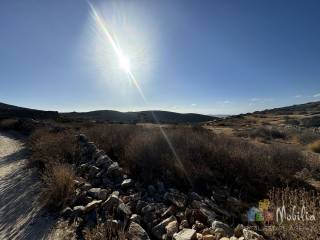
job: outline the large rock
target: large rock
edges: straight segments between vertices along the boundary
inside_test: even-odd
[[[95,200],[89,203],[85,206],[84,213],[87,213],[91,211],[96,208],[101,204],[102,200]]]
[[[172,190],[169,192],[165,193],[164,198],[165,200],[170,202],[176,206],[180,208],[184,208],[186,206],[187,202],[187,196],[185,194],[181,193],[176,190]]]
[[[102,155],[98,157],[96,161],[96,165],[99,167],[103,168],[107,168],[112,165],[113,161],[106,155]]]
[[[177,220],[170,222],[166,225],[166,228],[165,226],[167,237],[172,238],[174,234],[178,232],[179,230],[179,225]]]
[[[229,237],[233,235],[233,229],[228,225],[222,222],[218,221],[214,221],[211,226],[212,230],[216,233],[220,233],[224,236],[228,236]]]
[[[119,214],[121,218],[126,219],[130,218],[130,217],[132,214],[132,212],[130,208],[127,204],[121,203],[118,205],[118,209],[117,209]]]
[[[122,203],[122,201],[116,194],[112,193],[105,202],[102,203],[102,205],[106,211],[111,211],[113,209],[117,208],[120,203]]]
[[[207,222],[211,224],[216,218],[217,214],[212,210],[207,207],[202,205],[201,207],[200,205],[199,211],[206,220]]]
[[[152,229],[152,233],[155,238],[161,240],[164,234],[165,236],[166,232],[166,226],[170,223],[176,221],[176,218],[173,216],[170,217],[164,220],[154,227]]]
[[[184,228],[186,229],[182,229],[180,232],[173,235],[173,239],[176,240],[195,240],[197,235],[196,236],[196,231],[194,229],[190,229]]]
[[[89,168],[89,174],[88,172],[89,178],[94,178],[96,175],[100,170],[98,167],[94,166],[91,165]]]
[[[148,235],[144,229],[138,224],[134,222],[131,222],[128,231],[128,240],[150,240],[150,239]]]
[[[77,217],[78,216],[80,216],[84,214],[85,212],[85,207],[83,206],[76,206],[73,208],[72,215],[73,215]]]
[[[89,196],[90,196],[96,199],[102,200],[102,201],[106,200],[109,193],[110,192],[106,189],[96,188],[92,188],[88,190],[88,192]]]
[[[243,235],[245,240],[264,240],[264,237],[253,231],[248,229],[243,229]]]
[[[108,168],[107,172],[107,176],[113,177],[117,177],[121,176],[122,172],[122,170],[119,166],[118,162],[113,162]]]

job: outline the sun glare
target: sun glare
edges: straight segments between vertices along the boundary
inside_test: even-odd
[[[118,55],[118,59],[120,68],[127,73],[130,73],[130,59],[125,55],[121,53],[119,54]]]

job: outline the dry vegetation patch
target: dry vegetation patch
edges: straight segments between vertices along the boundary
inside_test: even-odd
[[[223,183],[252,196],[264,194],[271,186],[280,186],[290,183],[294,178],[295,173],[306,167],[305,158],[299,149],[283,144],[257,144],[240,138],[215,134],[208,130],[201,128],[193,128],[189,126],[174,126],[166,127],[161,130],[157,127],[150,128],[135,125],[115,124],[100,124],[93,127],[80,129],[113,159],[119,162],[122,167],[135,178],[147,184],[158,179],[172,185],[186,189],[192,187],[201,192],[206,193],[215,186],[220,187]],[[42,167],[49,166],[53,163],[72,163],[77,157],[77,147],[75,143],[75,131],[68,130],[53,132],[46,129],[36,131],[31,137],[32,157],[32,162]]]
[[[73,170],[71,166],[66,164],[57,164],[59,165],[54,165],[49,169],[46,170],[42,177],[44,184],[42,195],[43,200],[46,205],[51,209],[56,210],[61,208],[65,206],[65,205],[71,198],[74,194],[75,187],[74,184],[75,175]]]

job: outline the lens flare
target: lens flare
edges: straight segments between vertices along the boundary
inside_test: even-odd
[[[146,98],[143,92],[131,70],[130,60],[129,57],[124,54],[120,46],[116,40],[112,35],[106,26],[105,22],[100,16],[92,4],[88,1],[91,11],[97,26],[99,27],[101,31],[105,34],[106,38],[110,43],[117,56],[120,68],[126,73],[128,77],[133,83],[137,89],[140,95],[146,104],[148,103]],[[167,143],[174,156],[177,163],[184,173],[189,183],[193,188],[193,185],[189,178],[183,165],[172,143],[154,112],[151,112],[155,122],[159,125],[160,131]]]

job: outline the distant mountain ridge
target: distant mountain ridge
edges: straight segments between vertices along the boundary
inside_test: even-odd
[[[101,111],[81,112],[61,113],[61,116],[68,118],[77,119],[85,119],[101,121],[120,122],[128,123],[139,122],[155,123],[159,121],[165,123],[194,123],[210,121],[217,119],[216,117],[199,114],[191,113],[185,113],[187,114],[165,111],[151,111],[129,112],[122,112],[110,110],[99,110]]]
[[[165,111],[151,111],[129,112],[122,112],[111,110],[101,110],[85,112],[74,112],[60,113],[56,111],[45,111],[15,106],[10,104],[0,103],[0,118],[27,118],[42,119],[61,118],[81,120],[85,120],[106,121],[111,122],[134,123],[142,122],[149,123],[154,123],[158,122],[165,123],[196,123],[210,121],[217,119],[216,117],[199,114],[191,113],[185,113],[187,114]]]

